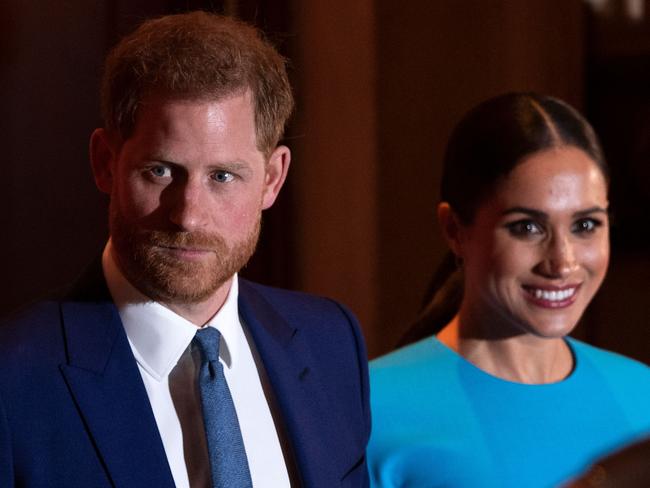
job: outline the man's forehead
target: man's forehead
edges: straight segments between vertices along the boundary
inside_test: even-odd
[[[122,124],[122,126],[114,129],[107,129],[112,133],[113,139],[121,144],[132,137],[136,127],[142,118],[142,114],[146,112],[155,112],[164,111],[165,108],[172,105],[196,105],[218,103],[243,96],[249,102],[256,133],[258,132],[257,121],[257,116],[254,103],[254,95],[251,89],[246,87],[231,90],[227,92],[215,94],[174,92],[157,88],[146,91],[143,97],[140,98],[134,111],[131,123],[127,124]]]
[[[218,99],[170,96],[166,94],[157,94],[149,96],[146,103],[140,108],[137,120],[129,136],[121,140],[121,150],[128,146],[128,153],[133,156],[159,160],[166,159],[181,162],[192,159],[211,161],[257,160],[260,153],[267,159],[258,146],[254,112],[250,98],[250,92],[237,92]]]
[[[168,104],[186,104],[217,103],[237,97],[243,96],[249,100],[252,107],[253,101],[253,92],[247,85],[227,90],[206,92],[176,92],[160,88],[153,88],[148,90],[143,94],[136,110],[136,122],[138,114],[140,108],[154,105],[161,106]]]
[[[254,134],[257,139],[257,123],[252,91],[244,88],[217,95],[204,94],[198,95],[171,93],[167,91],[158,90],[149,92],[141,101],[135,111],[133,123],[128,134],[123,134],[123,140],[127,140],[133,136],[136,130],[143,130],[142,123],[143,118],[147,118],[147,129],[152,129],[151,124],[156,125],[163,118],[172,123],[179,112],[179,108],[189,109],[189,112],[195,111],[197,113],[202,112],[211,114],[216,120],[223,111],[221,107],[240,98],[243,105],[236,111],[239,116],[246,117],[250,114],[250,121]]]

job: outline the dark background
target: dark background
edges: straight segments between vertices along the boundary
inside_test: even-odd
[[[443,0],[328,0],[131,1],[45,0],[34,2],[10,0],[0,3],[0,146],[3,156],[0,176],[0,266],[1,274],[0,315],[10,311],[72,280],[101,250],[107,237],[106,200],[94,187],[87,156],[87,137],[100,124],[98,90],[103,57],[118,38],[148,17],[199,8],[236,16],[260,26],[290,60],[290,72],[299,104],[285,140],[294,152],[290,177],[275,207],[266,213],[260,249],[244,274],[265,283],[328,295],[345,302],[361,319],[372,357],[391,349],[418,311],[429,278],[445,249],[434,220],[442,153],[449,132],[462,113],[482,99],[509,90],[535,90],[561,97],[585,112],[601,136],[614,175],[611,196],[614,212],[612,263],[607,281],[575,334],[597,345],[613,349],[650,363],[650,227],[648,223],[650,167],[650,3],[643,0]]]

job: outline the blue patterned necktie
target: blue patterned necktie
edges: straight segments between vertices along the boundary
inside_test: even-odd
[[[199,374],[199,386],[201,394],[202,409],[211,470],[213,488],[253,488],[245,450],[234,405],[224,374],[223,367],[219,361],[219,352],[220,334],[218,330],[212,327],[206,327],[198,330],[192,343],[200,348],[201,356],[201,364]]]

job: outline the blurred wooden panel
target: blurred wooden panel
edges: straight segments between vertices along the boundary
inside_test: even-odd
[[[584,8],[580,0],[528,0],[524,2],[503,0],[461,0],[434,2],[422,1],[397,2],[377,0],[378,120],[379,187],[377,217],[379,221],[379,276],[380,291],[378,320],[371,330],[374,355],[389,350],[417,313],[429,278],[445,250],[435,219],[441,165],[445,144],[451,129],[465,111],[483,99],[502,92],[515,90],[538,91],[558,96],[580,107],[582,100],[583,68]]]
[[[2,58],[0,94],[3,117],[0,144],[3,148],[2,177],[0,183],[3,207],[2,236],[0,240],[0,268],[3,274],[0,310],[7,311],[72,279],[95,253],[106,235],[105,200],[95,191],[87,156],[87,143],[90,132],[99,123],[97,90],[101,63],[106,47],[108,13],[104,2],[68,1],[43,0],[38,2],[2,2],[0,16],[11,28],[2,30],[1,45]]]
[[[377,310],[377,248],[381,239],[377,232],[378,206],[377,168],[375,30],[374,6],[372,0],[359,0],[354,2],[295,2],[293,14],[299,51],[295,60],[298,91],[298,103],[294,139],[290,142],[295,151],[293,164],[295,230],[298,246],[295,258],[297,267],[296,287],[336,298],[351,306],[360,318],[371,341]]]

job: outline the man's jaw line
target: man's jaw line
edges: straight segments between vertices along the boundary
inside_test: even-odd
[[[189,300],[185,298],[178,298],[168,297],[154,291],[143,282],[130,275],[129,268],[123,265],[120,257],[114,245],[111,248],[113,259],[123,275],[130,284],[151,301],[159,303],[185,319],[191,322],[198,327],[204,326],[221,308],[227,297],[235,275],[231,275],[228,279],[218,286],[216,290],[203,299]],[[209,251],[211,254],[215,251]]]
[[[191,322],[199,328],[208,323],[219,311],[225,302],[230,291],[234,277],[233,275],[218,287],[213,293],[203,300],[192,301],[168,299],[158,301],[164,306],[187,320]]]

